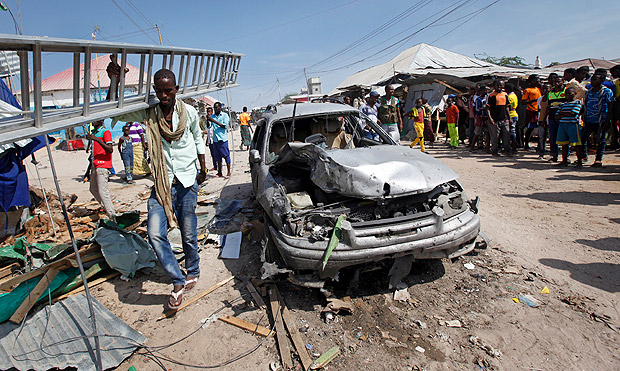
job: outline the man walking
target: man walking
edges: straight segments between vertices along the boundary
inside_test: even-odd
[[[384,130],[393,138],[396,143],[400,143],[400,130],[402,130],[402,119],[400,113],[398,98],[393,96],[394,89],[391,85],[387,85],[385,89],[386,94],[378,100],[380,105],[378,112],[380,121]]]
[[[177,309],[181,305],[184,291],[190,290],[196,285],[200,272],[200,259],[197,249],[197,220],[196,213],[198,186],[206,180],[205,148],[200,127],[198,114],[194,107],[186,104],[176,97],[179,88],[174,73],[167,69],[161,69],[154,74],[154,89],[160,104],[148,109],[130,113],[114,118],[123,121],[146,121],[146,126],[154,185],[148,203],[148,223],[147,228],[149,239],[162,266],[174,285],[168,301],[169,309]],[[168,239],[168,229],[178,224],[181,234],[187,277],[182,273]],[[114,59],[107,67],[109,78],[116,77],[119,82],[120,68]],[[196,161],[201,167],[197,170]]]
[[[228,114],[222,111],[222,106],[220,102],[216,102],[214,105],[214,114],[207,118],[214,125],[213,140],[215,158],[217,165],[217,174],[219,177],[223,177],[222,168],[222,160],[226,160],[227,173],[227,177],[230,177],[231,173],[231,162],[228,144],[227,128],[230,120]]]
[[[251,133],[253,133],[250,123],[250,116],[247,112],[247,107],[243,107],[243,111],[239,117],[240,124],[241,142],[240,149],[243,150],[243,145],[247,146],[248,151],[250,149],[251,141]]]
[[[86,135],[86,139],[91,140],[93,144],[92,149],[92,162],[90,168],[90,191],[98,202],[100,203],[109,219],[115,221],[116,213],[112,201],[108,186],[108,182],[112,167],[112,162],[113,144],[111,132],[105,128],[103,120],[93,122],[93,131]]]

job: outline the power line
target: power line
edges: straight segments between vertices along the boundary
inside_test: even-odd
[[[460,4],[459,4],[445,14],[426,25],[420,28],[404,37],[372,54],[356,61],[342,66],[331,69],[319,71],[313,71],[316,73],[327,73],[348,68],[354,65],[365,61],[398,45],[408,41],[414,36],[438,22],[466,4],[473,0],[466,0]],[[451,5],[435,13],[403,31],[409,30],[414,27],[449,9],[453,5]],[[358,53],[345,60],[349,60],[356,56],[357,56],[363,53]],[[372,46],[371,49],[383,44],[383,42]]]
[[[158,44],[157,43],[146,31],[142,29],[128,13],[123,10],[123,8],[114,0],[109,0],[131,21],[131,22],[151,40],[154,44]]]
[[[361,0],[355,0],[318,12],[299,18],[277,25],[268,27],[254,32],[238,36],[231,38],[218,41],[212,44],[219,44],[225,42],[242,38],[254,35],[285,26],[291,24],[310,18],[317,16],[348,5],[349,5],[357,2]]]
[[[431,45],[454,31],[466,23],[492,6],[502,0],[497,0],[482,8],[475,12],[469,13],[473,15],[467,19],[450,30],[441,36],[430,43]]]
[[[426,0],[422,0],[412,6],[368,33],[356,40],[351,43],[339,51],[325,58],[324,59],[309,66],[306,68],[310,69],[337,57],[358,46],[362,45],[361,43],[365,41],[370,37],[374,37],[400,22],[405,19],[410,15],[416,10],[424,5],[426,5],[431,4],[429,3],[435,0],[431,0],[426,4],[425,3]]]

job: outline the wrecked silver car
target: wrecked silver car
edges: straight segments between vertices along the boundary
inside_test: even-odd
[[[342,268],[389,258],[436,259],[457,257],[472,251],[481,228],[477,211],[477,200],[469,201],[454,172],[443,163],[426,154],[397,144],[377,125],[362,113],[350,106],[328,103],[304,103],[278,107],[258,121],[250,152],[251,175],[256,197],[265,213],[266,234],[272,249],[276,249],[290,270],[299,275],[314,275],[319,279],[334,278]]]

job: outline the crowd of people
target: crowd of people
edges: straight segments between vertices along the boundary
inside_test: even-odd
[[[536,73],[529,76],[524,90],[517,84],[511,84],[499,79],[493,80],[491,86],[477,84],[469,89],[469,94],[455,94],[448,97],[445,110],[446,122],[446,144],[455,149],[467,142],[467,148],[472,152],[482,150],[494,156],[513,156],[520,151],[526,152],[534,150],[530,145],[533,134],[537,134],[538,142],[535,150],[539,159],[558,163],[558,166],[568,166],[569,149],[573,148],[577,158],[573,165],[580,167],[589,162],[589,152],[596,152],[591,167],[602,167],[605,149],[619,149],[618,134],[620,119],[620,64],[608,70],[598,68],[591,76],[589,67],[585,66],[578,69],[567,68],[562,75],[551,73],[544,82]],[[355,106],[376,122],[398,143],[403,133],[403,117],[413,120],[415,138],[411,144],[412,148],[418,145],[422,151],[426,151],[425,141],[434,144],[435,138],[431,116],[431,108],[426,99],[420,98],[415,101],[415,106],[408,112],[403,112],[403,104],[394,94],[394,88],[388,84],[384,97],[373,91],[365,99],[363,95],[344,103]]]

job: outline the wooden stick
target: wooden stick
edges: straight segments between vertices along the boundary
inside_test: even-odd
[[[9,320],[14,323],[19,324],[24,318],[27,314],[30,309],[34,306],[36,302],[47,289],[59,271],[52,267],[47,270],[44,277],[42,277],[32,291],[31,291],[18,308],[13,314]]]
[[[219,320],[258,335],[265,337],[269,336],[270,332],[270,329],[263,327],[241,319],[231,316],[227,315],[219,318]]]
[[[440,84],[453,90],[460,94],[464,94],[461,91],[453,87],[447,83],[437,79],[434,79],[435,82]]]
[[[271,283],[269,293],[271,309],[273,320],[275,321],[276,333],[276,338],[278,347],[282,362],[282,364],[286,370],[293,368],[290,352],[290,347],[287,338],[282,319],[280,315],[278,315],[279,311],[277,289],[275,285]]]
[[[278,298],[280,302],[282,313],[282,318],[290,335],[293,344],[300,358],[304,371],[309,370],[313,362],[308,353],[305,347],[304,342],[301,337],[289,311],[285,304],[283,299],[276,287],[276,291]]]
[[[212,286],[205,291],[196,296],[182,304],[178,309],[174,310],[168,310],[158,318],[155,320],[158,321],[173,316],[177,312],[181,310],[194,303],[203,297],[209,294],[218,288],[222,286],[232,280],[235,276],[230,276],[224,280]]]
[[[248,281],[246,284],[246,287],[259,308],[262,309],[266,309],[267,307],[265,303],[261,297],[252,283]]]
[[[118,276],[122,273],[118,272],[115,272],[106,276],[92,281],[93,282],[88,282],[89,289],[109,280]],[[56,302],[64,299],[72,295],[76,294],[80,292],[85,291],[85,289],[83,285],[79,287],[75,288],[75,289],[56,298],[52,299],[52,304]]]

